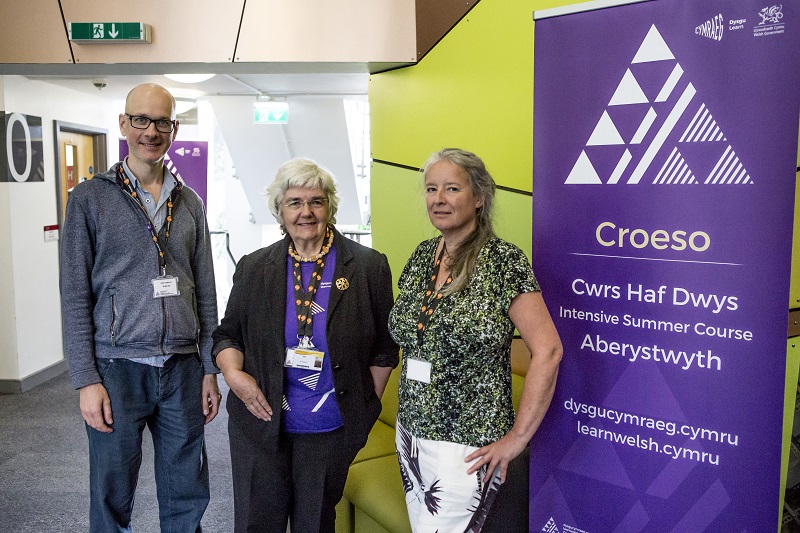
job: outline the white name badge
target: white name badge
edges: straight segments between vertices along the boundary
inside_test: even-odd
[[[296,347],[294,348],[287,348],[286,352],[285,367],[321,371],[324,357],[324,352],[310,349]]]
[[[411,358],[407,359],[407,378],[413,380],[428,384],[430,383],[431,363],[429,362]]]
[[[178,278],[170,276],[163,276],[151,280],[153,287],[153,298],[161,298],[180,295],[178,287]]]

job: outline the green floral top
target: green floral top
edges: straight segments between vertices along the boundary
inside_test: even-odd
[[[498,440],[510,430],[514,422],[511,387],[510,350],[514,327],[508,315],[511,299],[522,293],[540,290],[527,259],[519,247],[497,238],[491,239],[480,252],[474,273],[467,287],[458,293],[445,296],[437,306],[424,333],[422,349],[417,348],[416,327],[424,291],[433,272],[436,249],[441,236],[421,243],[412,254],[399,279],[400,292],[390,315],[389,326],[393,338],[403,349],[402,377],[400,381],[398,421],[417,438],[452,442],[479,447]],[[425,360],[431,363],[430,383],[406,379],[408,357]]]

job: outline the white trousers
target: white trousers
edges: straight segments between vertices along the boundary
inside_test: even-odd
[[[397,422],[396,435],[396,445],[411,527],[414,533],[479,533],[500,484],[496,477],[492,477],[491,482],[484,483],[485,467],[470,475],[466,474],[471,464],[464,462],[465,457],[479,448],[455,443],[415,438]]]

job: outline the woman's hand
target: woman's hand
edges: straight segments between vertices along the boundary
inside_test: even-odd
[[[499,479],[501,483],[505,482],[508,467],[509,463],[519,455],[524,449],[528,445],[528,441],[524,437],[516,436],[512,430],[496,442],[480,448],[465,458],[466,463],[475,461],[468,469],[467,474],[471,475],[485,465],[487,466],[486,477],[488,480],[496,469],[499,469]]]
[[[271,421],[273,412],[263,393],[254,378],[249,374],[243,371],[244,354],[239,349],[228,347],[219,352],[216,357],[216,364],[221,369],[224,379],[232,391],[245,405],[252,414],[260,420]]]
[[[539,291],[517,295],[512,301],[508,314],[532,355],[527,374],[514,426],[506,435],[497,441],[477,450],[465,458],[466,463],[478,459],[466,473],[471,474],[486,464],[489,476],[498,467],[500,480],[504,483],[509,462],[521,453],[528,444],[538,428],[548,409],[554,392],[559,365],[563,351],[560,339]]]
[[[241,370],[230,370],[223,373],[224,378],[229,387],[234,393],[245,405],[252,414],[261,420],[267,421],[271,421],[273,412],[263,393],[252,376]]]

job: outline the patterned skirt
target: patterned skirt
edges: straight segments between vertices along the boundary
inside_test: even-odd
[[[485,481],[486,466],[471,475],[467,475],[469,464],[464,462],[464,458],[479,448],[455,443],[422,439],[415,437],[398,422],[396,430],[396,446],[405,493],[405,497],[412,531],[416,533],[479,533],[482,529],[492,503],[500,487],[497,472]]]

